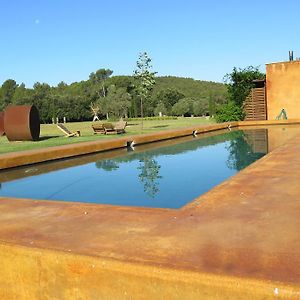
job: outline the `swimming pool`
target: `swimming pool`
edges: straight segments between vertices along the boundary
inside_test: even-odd
[[[49,163],[38,164],[9,171],[0,171],[0,179],[1,185],[0,196],[37,199],[106,204],[128,206],[135,206],[169,208],[180,208],[268,153],[272,143],[269,139],[271,128],[257,128],[259,129],[225,131],[191,137],[180,138],[169,141],[150,144],[146,146],[138,146],[134,149],[130,148]],[[281,132],[285,132],[286,128],[280,128]]]

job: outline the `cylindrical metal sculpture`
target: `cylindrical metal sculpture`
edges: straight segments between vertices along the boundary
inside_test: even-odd
[[[6,108],[4,115],[4,130],[7,137],[9,141],[16,141],[35,140],[39,140],[40,130],[40,124],[39,113],[37,109],[34,105],[30,106],[31,105],[21,105],[17,106],[11,105]]]
[[[0,136],[4,135],[5,131],[4,130],[4,112],[0,112]]]

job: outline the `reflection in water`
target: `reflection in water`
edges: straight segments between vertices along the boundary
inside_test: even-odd
[[[95,161],[95,165],[98,169],[102,169],[106,171],[110,171],[117,170],[119,167],[118,163],[116,161],[112,160],[100,160],[96,162]]]
[[[267,137],[266,130],[262,129],[262,130],[237,131],[236,131],[231,134],[235,135],[234,139],[230,140],[230,144],[227,148],[229,154],[227,162],[227,166],[231,169],[239,171],[243,169],[260,158],[264,156],[267,152]]]
[[[154,198],[155,196],[159,191],[159,180],[157,180],[163,177],[159,174],[161,166],[158,163],[154,158],[150,156],[144,155],[142,159],[139,162],[138,170],[140,171],[139,178],[140,182],[144,185],[144,191],[149,197]]]
[[[150,198],[154,198],[159,191],[159,184],[158,179],[162,178],[159,173],[161,167],[158,163],[153,157],[152,155],[148,155],[147,153],[143,153],[143,157],[139,159],[139,165],[137,169],[141,172],[138,176],[139,181],[144,185],[144,191]],[[119,169],[119,163],[125,162],[129,162],[134,160],[137,158],[134,156],[124,158],[117,158],[114,160],[100,160],[95,162],[95,166],[99,169],[110,172]]]

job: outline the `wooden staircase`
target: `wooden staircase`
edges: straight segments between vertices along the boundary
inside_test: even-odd
[[[253,120],[266,120],[267,118],[266,96],[266,91],[265,87],[256,87],[258,88],[253,88],[248,96],[245,101],[243,107],[246,115],[244,119],[248,121]]]

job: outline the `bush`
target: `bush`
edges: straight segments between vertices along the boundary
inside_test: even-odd
[[[216,121],[219,122],[223,122],[236,121],[243,120],[244,116],[244,113],[241,107],[240,107],[232,101],[229,101],[229,102],[218,107],[216,114]]]

